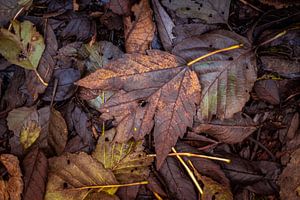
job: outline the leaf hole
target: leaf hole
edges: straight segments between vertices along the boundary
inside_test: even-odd
[[[111,56],[106,59],[111,60],[114,58]]]
[[[247,65],[246,67],[247,71],[249,68]]]
[[[209,17],[212,17],[212,14],[209,14]]]
[[[198,11],[199,10],[202,8],[198,7]]]
[[[67,162],[68,165],[72,162],[68,159]]]
[[[106,137],[105,136],[105,141],[108,142],[110,140]]]
[[[233,57],[229,57],[228,60],[231,61],[233,60]]]
[[[138,103],[140,107],[145,107],[146,106],[148,102],[144,100],[139,100]]]
[[[224,15],[225,14],[223,10],[222,12],[220,13]]]
[[[248,90],[245,90],[246,93],[248,93]]]
[[[68,188],[68,183],[64,182],[63,185],[64,190],[65,189]]]
[[[212,48],[212,45],[210,43],[209,47]]]
[[[200,3],[200,7],[203,7],[203,5],[204,4]]]
[[[100,53],[100,56],[104,56],[104,54],[102,53]]]
[[[140,154],[137,156],[140,158],[143,156]]]
[[[131,169],[131,173],[135,172],[134,171],[134,169]]]
[[[192,10],[188,7],[184,8],[187,10]]]

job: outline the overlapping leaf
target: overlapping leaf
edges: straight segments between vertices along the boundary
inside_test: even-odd
[[[115,117],[117,124],[118,122],[116,141],[126,141],[133,136],[136,139],[141,139],[150,132],[154,124],[154,139],[156,152],[159,152],[157,156],[158,162],[158,166],[160,166],[172,147],[176,142],[178,137],[182,137],[185,132],[187,127],[191,127],[196,109],[196,105],[199,101],[200,91],[200,87],[196,73],[192,71],[178,58],[168,53],[160,51],[149,51],[148,55],[134,54],[128,54],[123,58],[112,62],[103,68],[98,70],[94,73],[78,82],[77,84],[84,87],[92,89],[113,90],[120,90],[101,107],[100,111],[104,113],[103,117]]]

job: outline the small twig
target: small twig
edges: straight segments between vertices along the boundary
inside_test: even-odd
[[[47,87],[48,85],[49,84],[45,82],[36,69],[33,70],[42,84]]]
[[[25,8],[25,6],[23,7],[17,12],[15,16],[14,16],[12,21],[14,21],[22,12]],[[8,28],[8,31],[11,31],[12,27],[12,23],[11,22]]]
[[[257,143],[253,143],[255,144],[252,155],[251,156],[250,160],[253,160],[256,154],[258,148],[258,144]],[[261,131],[261,127],[259,127],[257,134],[256,140],[258,141],[260,137]]]
[[[126,184],[122,184],[108,185],[104,185],[100,186],[100,185],[91,186],[87,186],[76,188],[71,188],[67,190],[78,190],[93,189],[109,188],[122,187],[134,186],[141,185],[145,185],[149,183],[148,181],[142,181],[140,182],[130,183]]]
[[[163,200],[163,198],[159,196],[159,194],[155,192],[153,192],[154,195],[157,200]]]
[[[259,45],[260,46],[262,46],[271,42],[285,35],[287,32],[286,30],[285,30],[281,32],[276,35],[272,38],[271,38],[264,42]]]
[[[272,160],[275,161],[276,159],[276,158],[272,152],[260,142],[250,137],[248,139],[251,141],[255,143],[269,154]]]
[[[52,93],[51,104],[50,102],[50,107],[52,107],[56,94],[58,83],[58,79],[55,79],[54,81],[54,85]]]
[[[251,4],[244,0],[238,0],[241,2],[250,7],[259,12],[263,13],[264,11]]]
[[[228,163],[232,162],[231,161],[230,159],[223,158],[211,156],[208,156],[199,154],[187,153],[182,152],[179,152],[175,153],[169,153],[168,156],[176,156],[180,155],[178,156],[194,157],[209,159],[214,160],[222,161]],[[155,154],[148,154],[147,156],[151,157],[155,157],[157,155]]]
[[[187,63],[187,66],[190,66],[203,59],[218,53],[232,50],[237,49],[243,46],[243,44],[237,44],[239,45],[234,45],[226,48],[220,49],[214,51],[199,57]]]
[[[203,194],[203,191],[196,178],[194,174],[189,168],[182,158],[177,154],[177,152],[174,147],[172,147],[172,151],[176,154],[176,156],[187,172],[195,185],[198,190],[200,194]]]

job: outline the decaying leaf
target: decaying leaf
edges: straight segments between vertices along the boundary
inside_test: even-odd
[[[25,125],[22,129],[20,135],[20,142],[23,146],[24,149],[26,149],[28,148],[36,141],[40,134],[41,128],[38,124],[38,122],[34,121],[27,121]]]
[[[152,163],[153,159],[145,154],[143,150],[142,142],[137,142],[130,140],[126,143],[119,143],[111,141],[110,140],[109,134],[115,135],[115,129],[110,129],[112,130],[106,132],[105,135],[101,136],[98,140],[96,148],[92,155],[95,159],[102,163],[106,169],[111,169],[115,176],[117,180],[121,183],[126,183],[142,181],[146,179],[149,173],[149,169],[148,166]]]
[[[78,154],[73,154],[67,153],[59,157],[54,157],[49,160],[49,170],[48,181],[46,191],[45,200],[61,199],[70,200],[81,200],[86,199],[87,195],[96,192],[100,189],[77,189],[86,186],[94,186],[113,185],[118,183],[113,173],[109,169],[105,169],[103,165],[99,162],[87,154],[82,152]],[[117,188],[116,187],[112,188],[103,188],[101,191],[112,195],[116,192]]]
[[[21,23],[15,20],[12,23],[14,28],[15,34],[12,33],[5,29],[1,28],[0,31],[0,52],[8,61],[12,63],[20,66],[26,69],[35,70],[38,66],[41,57],[45,48],[43,36],[39,34],[33,24],[29,21],[25,21]]]
[[[124,18],[125,45],[126,51],[128,53],[145,53],[146,50],[149,49],[150,44],[154,36],[155,26],[155,25],[152,20],[152,11],[148,0],[141,0],[139,4],[133,5],[132,10],[135,16],[135,20],[131,22],[131,17],[129,16]]]
[[[108,5],[111,10],[115,13],[121,15],[128,15],[130,12],[130,1],[128,0],[110,0]]]
[[[17,13],[20,9],[28,9],[31,5],[33,1],[31,0],[1,0],[0,3],[0,27],[7,25],[7,24]]]
[[[207,123],[202,123],[194,127],[194,131],[198,133],[206,133],[215,138],[219,140],[218,141],[232,144],[237,143],[242,141],[250,135],[257,129],[256,125],[250,117],[242,114],[238,113],[233,118],[224,120],[212,120],[211,122]]]
[[[47,178],[48,166],[48,162],[46,157],[42,151],[37,148],[35,148],[27,154],[22,163],[22,166],[24,170],[24,186],[23,199],[26,200],[40,200],[44,199],[44,196]]]
[[[278,183],[280,187],[280,195],[281,199],[298,199],[300,194],[299,195],[300,179],[300,171],[299,167],[300,163],[300,149],[295,150],[291,156],[291,157],[290,161],[283,171],[281,175],[279,176]]]
[[[186,1],[178,0],[163,0],[162,3],[163,5],[172,10],[174,10],[179,17],[199,18],[207,22],[208,23],[227,23],[228,17],[229,16],[230,0],[184,0]]]
[[[260,99],[274,105],[276,105],[280,103],[279,91],[276,82],[273,80],[259,80],[261,81],[257,81],[254,86],[254,89],[256,93]]]
[[[160,152],[157,156],[158,161],[156,166],[160,166],[172,147],[176,142],[178,137],[182,137],[185,132],[187,127],[191,127],[193,122],[193,116],[196,110],[196,105],[199,101],[200,91],[200,86],[196,74],[192,71],[177,57],[165,52],[152,50],[154,51],[148,51],[148,55],[137,54],[125,55],[125,57],[112,62],[83,79],[77,82],[78,85],[91,89],[114,90],[122,89],[101,106],[100,110],[103,114],[103,118],[114,116],[118,125],[117,130],[116,141],[123,142],[129,140],[132,136],[137,140],[141,139],[150,132],[154,124],[154,139],[156,152]]]
[[[0,162],[6,169],[9,175],[9,176],[8,180],[3,180],[1,176],[0,181],[0,194],[1,200],[21,200],[21,194],[23,190],[23,183],[21,170],[19,166],[19,163],[18,158],[10,154],[3,154],[1,155],[0,156]]]
[[[231,118],[236,113],[242,110],[243,107],[250,97],[249,93],[252,89],[254,83],[256,79],[256,64],[254,54],[247,39],[228,31],[218,30],[220,31],[214,31],[198,36],[191,37],[184,40],[175,46],[172,52],[176,55],[180,56],[189,61],[218,49],[221,49],[235,45],[243,44],[243,47],[238,49],[217,54],[209,57],[200,62],[196,63],[192,67],[198,75],[202,89],[201,98],[199,109],[197,114],[198,118],[201,122],[212,120],[214,118],[222,119]]]

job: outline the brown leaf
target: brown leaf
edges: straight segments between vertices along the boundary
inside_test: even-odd
[[[173,41],[173,40],[175,37],[172,32],[172,31],[175,26],[174,22],[172,20],[168,14],[162,6],[158,0],[152,0],[153,7],[154,9],[155,17],[160,38],[162,43],[165,50],[169,51],[172,49]]]
[[[1,155],[0,156],[0,161],[2,164],[6,169],[9,175],[9,179],[4,181],[1,177],[0,180],[0,197],[4,200],[21,200],[21,194],[23,190],[23,185],[21,169],[20,170],[18,158],[10,154],[3,154]]]
[[[132,8],[133,14],[134,12],[135,19],[136,20],[132,21],[130,16],[124,18],[125,45],[126,51],[128,53],[145,53],[145,50],[149,49],[150,44],[154,36],[155,26],[152,20],[152,11],[150,7],[149,2],[148,0],[141,0],[139,4],[134,5]]]
[[[46,182],[47,178],[48,164],[47,158],[45,157],[44,153],[37,148],[36,148],[27,154],[22,163],[22,167],[24,168],[24,186],[23,199],[26,200],[43,200],[44,195],[45,191]]]
[[[121,15],[128,15],[130,12],[130,1],[128,0],[110,0],[109,4],[108,5],[109,8],[115,13]]]
[[[256,93],[260,99],[271,104],[276,105],[280,103],[279,91],[276,82],[273,80],[259,80],[261,81],[257,81],[254,86],[254,89]]]
[[[136,140],[141,139],[150,132],[154,124],[154,139],[156,152],[160,152],[157,156],[158,161],[156,166],[160,166],[172,147],[176,142],[178,137],[182,137],[188,127],[192,126],[196,105],[199,101],[200,87],[196,74],[187,67],[183,65],[178,58],[165,52],[157,51],[149,51],[147,55],[137,54],[127,55],[123,58],[112,62],[103,69],[99,69],[94,73],[83,79],[77,82],[78,85],[92,89],[113,90],[122,89],[107,101],[100,109],[104,118],[114,116],[117,123],[118,123],[116,141],[126,141],[133,136]]]
[[[228,119],[223,121],[221,120],[214,120],[209,123],[202,123],[198,125],[195,126],[194,131],[198,133],[206,133],[213,137],[217,139],[221,142],[228,143],[232,144],[240,142],[250,135],[257,129],[256,125],[250,117],[239,114],[236,114],[232,119]]]
[[[58,46],[55,34],[51,26],[49,24],[46,26],[45,43],[46,46],[39,63],[37,70],[39,74],[47,84],[50,80],[52,76],[53,71],[56,64],[56,58],[55,58],[57,51]],[[38,78],[35,72],[31,71],[26,71],[26,78],[25,83],[27,87],[28,93],[30,94],[34,102],[38,97],[38,95],[43,93],[45,91],[46,87]]]

